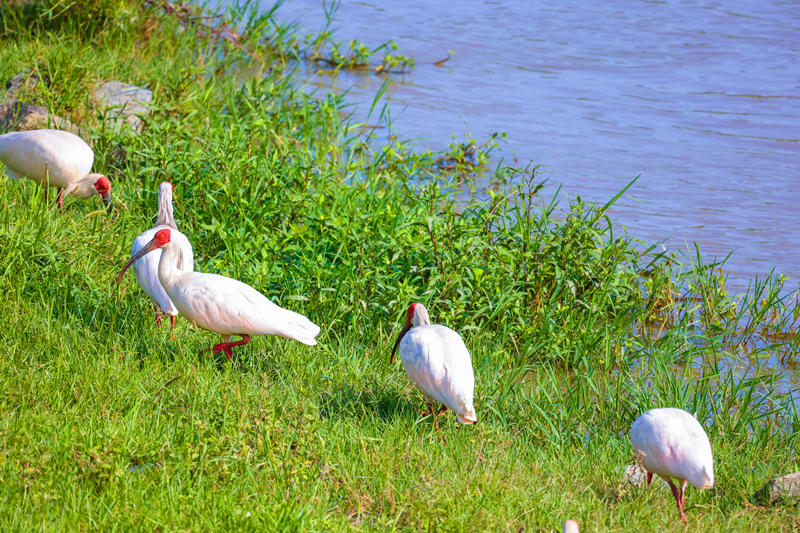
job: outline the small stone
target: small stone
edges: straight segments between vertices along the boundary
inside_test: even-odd
[[[142,124],[141,116],[149,114],[149,107],[152,101],[152,93],[149,89],[122,83],[118,81],[109,81],[93,89],[92,94],[94,103],[100,112],[105,114],[107,119],[112,123],[114,130],[118,132],[126,125],[135,133],[141,130]]]
[[[800,472],[796,472],[769,480],[762,488],[753,495],[753,500],[760,504],[767,505],[790,504],[797,505],[800,500]]]

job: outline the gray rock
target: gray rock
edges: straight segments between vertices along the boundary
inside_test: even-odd
[[[39,77],[29,69],[25,69],[5,84],[6,91],[0,100],[0,133],[13,130],[21,131],[44,128],[62,129],[79,135],[78,128],[69,121],[56,115],[49,113],[43,106],[28,104],[18,99],[21,90],[32,91],[39,82]]]
[[[29,90],[39,84],[39,77],[29,69],[25,69],[16,75],[16,76],[6,83],[5,87],[6,91],[5,98],[6,103],[16,100],[18,94],[23,87]]]
[[[152,92],[148,89],[115,81],[109,81],[94,88],[92,92],[92,99],[99,112],[105,114],[106,119],[111,123],[114,130],[118,132],[127,126],[135,133],[141,130],[142,124],[141,116],[149,114],[149,108],[152,101]]]
[[[758,503],[765,505],[790,504],[797,505],[800,500],[800,472],[796,472],[769,480],[762,488],[753,495],[753,500]]]
[[[0,104],[0,133],[13,130],[21,131],[45,128],[49,128],[65,130],[79,135],[79,129],[69,121],[58,116],[50,113],[42,106],[26,104],[15,100],[4,104]]]

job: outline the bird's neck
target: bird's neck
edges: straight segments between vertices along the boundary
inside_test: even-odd
[[[177,229],[174,217],[172,198],[171,194],[165,194],[163,195],[159,195],[159,205],[156,226],[165,225]]]
[[[159,279],[163,287],[168,290],[172,286],[175,281],[177,276],[180,275],[179,265],[181,258],[181,253],[179,247],[173,243],[170,242],[161,247],[162,252],[159,264],[158,271]]]
[[[84,199],[89,198],[98,193],[94,186],[95,178],[90,175],[85,175],[71,190],[68,186],[63,193],[70,194],[76,197]]]

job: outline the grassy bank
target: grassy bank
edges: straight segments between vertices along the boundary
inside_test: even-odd
[[[555,530],[566,518],[577,518],[586,530],[653,531],[669,528],[697,531],[794,530],[800,523],[794,508],[767,508],[749,501],[767,478],[798,470],[798,409],[775,382],[796,360],[798,310],[777,277],[759,281],[742,297],[728,295],[718,269],[691,259],[681,265],[616,231],[602,208],[576,203],[557,216],[530,170],[498,169],[483,199],[459,207],[461,164],[443,173],[438,154],[417,154],[402,142],[383,147],[368,144],[361,128],[342,121],[346,102],[333,96],[317,100],[292,87],[287,75],[305,46],[290,30],[269,19],[254,19],[236,46],[153,8],[122,2],[89,2],[43,10],[37,4],[0,8],[0,81],[33,67],[43,83],[25,97],[76,123],[94,140],[96,170],[109,175],[120,216],[114,221],[97,212],[101,205],[69,199],[62,214],[50,208],[33,182],[0,179],[0,334],[6,355],[0,361],[0,518],[3,530],[72,529],[437,530]],[[196,353],[219,339],[179,319],[175,340],[156,326],[148,300],[129,275],[118,288],[113,279],[127,259],[133,238],[154,223],[157,184],[164,179],[175,183],[178,225],[193,243],[197,271],[223,273],[256,287],[278,304],[303,313],[323,328],[314,348],[276,338],[257,338],[230,363]],[[434,320],[462,332],[475,366],[478,425],[460,428],[450,414],[441,421],[446,444],[414,409],[423,405],[399,365],[389,365],[389,352],[408,303],[424,301]],[[633,461],[627,431],[638,414],[655,406],[677,406],[697,413],[709,433],[716,460],[716,489],[687,491],[687,526],[680,526],[669,490],[632,488],[623,484],[620,467]],[[154,91],[155,109],[138,137],[112,133],[94,112],[87,95],[91,84],[111,79],[147,86]]]

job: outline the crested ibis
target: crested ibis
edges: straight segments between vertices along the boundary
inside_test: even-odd
[[[192,246],[184,234],[177,230],[173,212],[173,185],[169,182],[163,182],[159,184],[158,203],[158,213],[155,226],[143,232],[134,240],[131,250],[131,257],[135,256],[146,244],[152,240],[157,231],[164,229],[171,229],[171,241],[177,246],[179,253],[178,269],[185,272],[192,272],[194,267]],[[141,257],[133,264],[134,275],[137,282],[149,297],[156,310],[156,322],[160,325],[162,312],[170,316],[171,329],[174,329],[175,316],[180,313],[165,291],[159,279],[158,270],[162,251],[158,249]]]
[[[83,199],[89,198],[96,194],[102,198],[109,213],[114,209],[110,194],[111,184],[106,176],[91,172],[94,156],[93,150],[83,139],[67,131],[45,129],[6,133],[0,136],[0,160],[5,165],[8,176],[14,179],[29,178],[46,188],[49,184],[59,189],[57,204],[60,208],[63,204],[63,196],[71,194]]]
[[[684,492],[688,482],[700,489],[711,489],[714,484],[713,460],[710,442],[703,428],[694,416],[683,410],[675,408],[657,408],[645,412],[634,421],[631,428],[630,437],[636,456],[647,472],[648,487],[654,473],[663,478],[670,486],[683,522],[687,522],[684,512]],[[673,477],[678,481],[680,489],[672,482]]]
[[[407,310],[405,324],[394,345],[390,359],[393,363],[395,352],[399,349],[403,367],[410,380],[420,391],[425,399],[429,413],[434,414],[434,423],[438,431],[437,415],[449,408],[455,413],[459,422],[463,424],[470,424],[477,421],[475,410],[473,405],[474,377],[470,354],[458,333],[445,326],[432,324],[427,310],[421,303],[413,303]],[[443,404],[442,408],[438,413],[433,412],[433,401]]]
[[[223,335],[223,341],[203,351],[213,350],[214,355],[223,350],[228,359],[232,359],[232,351],[234,347],[248,344],[252,335],[277,335],[311,345],[315,345],[320,328],[304,316],[276,305],[259,292],[245,283],[221,275],[181,271],[178,267],[181,258],[180,248],[171,239],[172,229],[165,228],[157,231],[154,236],[124,267],[117,277],[118,284],[125,271],[141,257],[158,249],[162,250],[158,271],[160,283],[181,315],[202,328]],[[239,341],[230,341],[233,335],[241,337]]]

